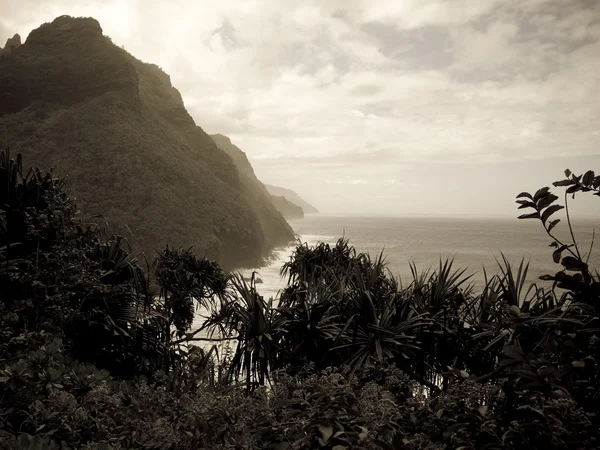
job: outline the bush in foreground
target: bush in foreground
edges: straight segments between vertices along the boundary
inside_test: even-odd
[[[214,263],[196,257],[188,250],[167,249],[160,253],[155,267],[145,267],[129,252],[124,239],[79,221],[74,204],[64,192],[64,183],[36,169],[24,174],[20,157],[14,162],[4,153],[0,158],[0,309],[0,440],[2,448],[85,448],[346,449],[441,449],[445,448],[542,449],[597,448],[598,431],[598,308],[600,279],[576,244],[559,241],[551,232],[558,222],[549,217],[561,209],[548,188],[519,195],[521,206],[536,211],[521,217],[539,219],[552,240],[555,260],[563,269],[547,278],[565,290],[559,295],[554,289],[524,288],[528,265],[513,268],[506,259],[479,295],[469,288],[467,276],[448,261],[431,273],[415,271],[412,284],[403,287],[387,272],[383,258],[358,253],[343,239],[335,245],[299,246],[284,270],[290,281],[277,306],[258,294],[254,281],[227,275]],[[570,174],[556,185],[567,186],[567,193],[598,191],[600,178],[589,172],[579,177]],[[237,342],[229,356],[189,345],[206,338]],[[209,314],[199,332],[189,330],[198,306]]]

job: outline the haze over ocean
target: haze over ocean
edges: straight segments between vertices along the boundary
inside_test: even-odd
[[[467,268],[467,274],[474,274],[472,279],[478,291],[484,284],[483,264],[489,275],[499,272],[494,256],[500,260],[502,251],[511,262],[518,263],[522,257],[530,261],[528,280],[543,283],[536,278],[545,273],[553,274],[562,268],[553,262],[550,241],[538,220],[521,220],[509,217],[496,218],[479,216],[445,217],[426,216],[386,217],[340,217],[324,215],[307,215],[304,219],[288,220],[301,241],[313,245],[320,241],[334,244],[343,234],[359,252],[368,252],[373,257],[383,249],[390,270],[406,284],[412,280],[409,264],[413,260],[419,269],[436,268],[440,258],[455,257],[454,268]],[[257,285],[258,292],[266,298],[273,296],[284,286],[284,280],[280,280],[279,271],[284,262],[288,260],[293,247],[277,250],[273,261],[267,266],[256,270],[263,283]],[[572,221],[576,239],[581,243],[580,250],[588,252],[594,227],[598,226],[597,220],[573,217]],[[562,219],[555,229],[557,236],[569,242],[566,220],[557,214]],[[600,247],[590,257],[590,267],[600,267]],[[251,270],[243,273],[250,276]]]

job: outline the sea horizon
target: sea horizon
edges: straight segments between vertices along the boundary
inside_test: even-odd
[[[293,244],[274,249],[271,256],[262,267],[237,270],[248,278],[255,271],[262,282],[257,284],[257,291],[266,298],[275,297],[286,283],[280,276],[281,267],[291,256],[298,243],[313,245],[323,242],[333,245],[340,238],[345,237],[357,252],[368,252],[373,257],[382,252],[391,272],[405,284],[411,281],[410,263],[414,263],[418,270],[436,269],[440,260],[454,259],[453,269],[466,269],[465,274],[471,275],[476,290],[484,285],[483,267],[489,276],[496,274],[500,269],[497,263],[505,255],[512,264],[518,264],[522,259],[530,264],[527,282],[547,286],[551,284],[539,280],[539,275],[556,273],[562,268],[552,260],[552,248],[548,246],[551,240],[538,220],[521,220],[504,216],[472,215],[467,216],[445,215],[365,216],[359,215],[308,214],[304,218],[288,220],[298,238]],[[577,237],[581,240],[582,251],[587,252],[595,221],[579,216],[571,219]],[[568,236],[567,223],[564,219],[554,231],[565,240]],[[593,251],[590,265],[600,262],[600,258]]]

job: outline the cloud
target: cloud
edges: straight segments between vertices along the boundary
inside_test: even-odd
[[[31,29],[62,14],[97,17],[107,35],[140,59],[161,65],[171,76],[193,117],[208,133],[224,133],[246,152],[263,181],[284,184],[322,202],[322,209],[343,207],[380,208],[373,198],[385,189],[392,193],[417,191],[415,184],[435,186],[438,180],[425,169],[430,165],[493,164],[534,160],[571,155],[598,155],[600,111],[600,2],[580,0],[411,0],[395,1],[345,0],[262,0],[180,1],[100,0],[87,2],[23,0],[19,2],[0,0],[0,42],[18,31],[24,38]],[[325,189],[339,200],[329,201],[321,194]],[[350,183],[345,180],[361,180],[367,183]]]

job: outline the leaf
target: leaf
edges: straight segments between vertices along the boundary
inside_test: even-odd
[[[481,415],[481,416],[485,417],[487,413],[488,409],[488,406],[484,405],[481,405],[478,410]]]
[[[592,186],[594,189],[598,189],[600,186],[600,175],[598,176],[596,176],[593,181]]]
[[[368,435],[369,431],[366,427],[360,426],[359,427],[361,431],[359,434],[359,438],[361,441],[365,439]]]
[[[558,264],[560,262],[561,254],[564,249],[563,246],[562,247],[558,249],[553,252],[553,261]]]
[[[554,242],[550,242],[552,243],[548,245],[551,247],[558,247],[558,243],[556,241],[552,241]],[[554,221],[550,223],[550,225],[554,222],[556,221]]]
[[[550,232],[560,221],[560,219],[555,219],[549,223],[547,231]],[[558,245],[555,241],[554,244]]]
[[[576,181],[572,179],[567,179],[558,181],[551,183],[556,187],[561,187],[570,186],[576,184]]]
[[[525,192],[522,192],[515,197],[518,198],[524,197],[528,198],[533,201],[533,197],[529,193]]]
[[[329,426],[325,426],[319,425],[318,428],[322,436],[324,443],[327,443],[333,434],[333,427]]]
[[[536,192],[533,198],[534,201],[536,202],[543,197],[547,195],[548,195],[549,187],[543,187]]]
[[[520,204],[520,206],[518,208],[518,209],[522,209],[530,207],[536,208],[536,204],[534,202],[525,200],[518,200],[515,202]]]
[[[585,368],[586,364],[585,365],[585,361],[581,360],[579,361],[574,361],[572,362],[572,366],[575,368]]]
[[[572,172],[567,168],[564,172],[564,173],[567,178],[571,176],[572,174]]]
[[[435,415],[439,418],[441,418],[444,412],[444,410],[445,409],[441,408],[440,409],[436,411]]]
[[[585,173],[582,180],[582,184],[583,184],[586,186],[590,186],[592,183],[595,177],[595,175],[594,171],[590,170]]]
[[[561,262],[561,263],[565,268],[567,270],[577,271],[582,270],[586,270],[587,268],[587,264],[572,256],[568,256],[564,258],[563,258]]]
[[[518,217],[518,219],[539,219],[540,217],[539,213],[538,212],[534,212],[536,213],[525,214]]]
[[[548,194],[547,196],[543,197],[537,202],[537,206],[540,210],[545,208],[552,204],[554,201],[558,199],[558,196],[557,196],[553,194]]]
[[[579,189],[580,191],[580,186],[576,185],[569,187],[566,191],[567,194],[569,194],[577,192]]]
[[[564,206],[560,205],[551,205],[543,212],[541,218],[543,223],[545,223],[550,216],[556,212],[564,208]]]

